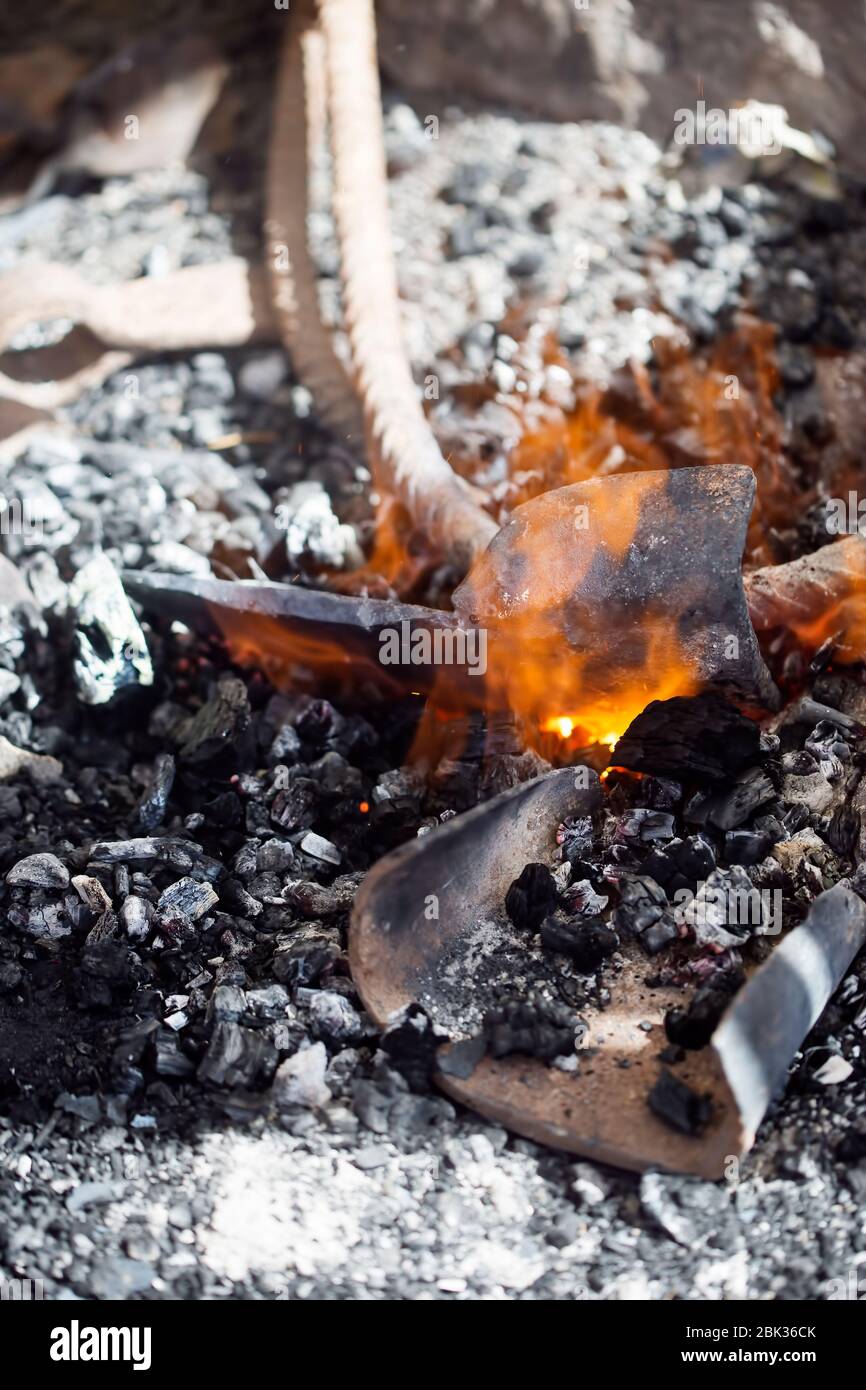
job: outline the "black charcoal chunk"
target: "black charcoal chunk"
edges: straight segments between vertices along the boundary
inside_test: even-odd
[[[619,947],[619,937],[599,920],[595,919],[584,920],[567,918],[558,913],[548,917],[542,924],[540,931],[541,944],[545,949],[568,956],[580,973],[588,974],[596,971],[603,961]]]
[[[371,795],[371,801],[376,810],[377,818],[383,821],[393,818],[406,819],[420,816],[424,793],[424,781],[412,768],[399,768],[384,773],[378,778]]]
[[[300,713],[296,720],[296,727],[303,740],[313,744],[317,744],[338,733],[342,722],[342,717],[332,704],[324,699],[314,699]]]
[[[711,984],[702,987],[695,994],[687,1008],[673,1008],[667,1012],[664,1022],[666,1035],[672,1044],[690,1050],[699,1050],[708,1044],[732,998],[731,989]]]
[[[273,962],[273,972],[278,981],[290,986],[307,986],[315,983],[321,976],[340,956],[339,947],[328,938],[320,935],[303,936],[276,953]]]
[[[672,912],[666,912],[652,925],[640,934],[639,939],[641,946],[649,956],[655,956],[679,939],[680,934]]]
[[[362,789],[362,777],[359,769],[353,766],[338,752],[332,750],[325,753],[310,766],[310,774],[318,783],[322,791],[332,797],[360,796]]]
[[[263,1032],[243,1027],[233,1022],[218,1022],[215,1026],[204,1058],[198,1068],[198,1078],[218,1086],[251,1086],[254,1082],[272,1074],[276,1066],[277,1056],[275,1048]]]
[[[668,906],[667,896],[663,888],[652,879],[645,876],[630,875],[619,880],[620,903],[612,915],[612,924],[617,932],[627,935],[639,935],[659,920]]]
[[[274,983],[246,991],[244,1002],[247,1010],[257,1018],[269,1021],[285,1020],[290,1001],[288,993],[282,985]]]
[[[228,828],[240,825],[243,819],[243,809],[240,799],[234,791],[226,791],[201,804],[200,812],[209,825],[224,828]]]
[[[149,863],[158,863],[167,865],[183,874],[190,874],[214,882],[225,872],[223,866],[219,861],[209,857],[195,841],[168,836],[164,837],[145,837],[128,840],[99,842],[93,845],[90,856],[94,864]]]
[[[704,835],[699,833],[684,838],[672,852],[678,872],[685,878],[689,885],[693,886],[707,877],[716,866],[715,850],[710,840]]]
[[[155,1038],[154,1047],[155,1051],[154,1064],[157,1075],[177,1079],[190,1077],[195,1071],[194,1063],[182,1052],[177,1035],[170,1028],[162,1028]]]
[[[666,887],[675,874],[679,872],[674,856],[677,845],[681,842],[675,840],[663,848],[654,846],[641,862],[641,869],[644,875],[652,879],[661,886]]]
[[[184,878],[163,891],[158,901],[158,910],[170,919],[178,914],[196,921],[218,903],[218,896],[210,885],[201,883],[191,878]]]
[[[291,867],[294,861],[295,855],[293,845],[288,841],[273,838],[263,841],[254,852],[254,870],[260,873],[269,872],[283,873]]]
[[[146,832],[152,832],[160,826],[164,819],[175,776],[175,760],[169,753],[162,753],[157,756],[154,763],[153,781],[143,796],[136,813],[137,824]]]
[[[678,1078],[668,1068],[663,1068],[648,1096],[648,1105],[655,1115],[671,1128],[687,1136],[699,1136],[712,1118],[712,1101],[708,1095],[701,1095]]]
[[[683,790],[681,783],[673,779],[656,776],[646,776],[641,784],[641,799],[648,806],[657,810],[673,810],[682,802]]]
[[[307,827],[312,818],[316,800],[316,790],[315,783],[307,777],[294,776],[287,787],[279,790],[272,804],[270,813],[272,821],[284,830],[290,832]]]
[[[513,881],[506,894],[505,909],[512,922],[519,927],[536,932],[544,919],[556,906],[558,898],[556,886],[549,869],[540,863],[531,863],[526,865],[517,879]]]
[[[740,829],[725,833],[724,854],[727,863],[745,866],[752,866],[761,862],[767,857],[774,842],[770,836],[754,830]]]
[[[706,805],[706,822],[721,830],[727,831],[743,824],[754,811],[775,797],[776,792],[772,782],[762,768],[756,766],[748,769],[738,775],[734,783],[727,788],[712,795]]]
[[[237,879],[227,879],[221,886],[219,897],[220,905],[222,909],[233,915],[249,919],[255,918],[262,913],[262,903],[250,894],[243,885]]]
[[[866,1129],[851,1129],[842,1138],[836,1148],[835,1155],[837,1161],[847,1164],[858,1164],[866,1159]]]
[[[236,677],[224,676],[218,683],[212,695],[197,712],[186,732],[179,756],[182,762],[196,766],[207,765],[225,758],[233,762],[240,760],[250,747],[251,713],[245,684]]]
[[[307,1004],[312,1030],[316,1037],[335,1045],[345,1045],[361,1038],[365,1030],[361,1017],[346,997],[333,990],[297,991],[296,1002]]]
[[[619,879],[637,871],[641,862],[634,847],[620,843],[615,843],[606,849],[604,857],[605,863],[604,878]]]
[[[19,965],[12,961],[0,961],[0,993],[14,992],[23,981],[23,971]]]
[[[822,838],[840,857],[851,858],[860,835],[861,823],[860,811],[848,801],[845,801],[834,810],[830,817],[823,820],[820,831]]]
[[[796,802],[786,806],[782,813],[782,822],[788,837],[792,837],[810,824],[811,815],[808,805],[801,802]]]
[[[19,886],[48,889],[63,889],[69,885],[70,877],[68,869],[56,856],[50,853],[36,853],[19,860],[9,871],[6,877],[6,882],[10,887]]]
[[[639,806],[627,812],[618,820],[615,833],[618,840],[628,843],[640,843],[651,844],[657,841],[664,841],[673,839],[675,835],[674,816],[669,812],[654,810]]]
[[[758,760],[760,752],[760,727],[718,694],[707,693],[693,697],[675,697],[666,701],[652,701],[633,722],[613,750],[612,761],[615,765],[674,778],[723,780]]]
[[[571,861],[572,871],[572,885],[578,885],[584,882],[588,882],[596,893],[601,893],[605,886],[603,871],[600,867],[584,859],[576,859]]]
[[[274,767],[281,765],[288,767],[300,761],[302,747],[300,737],[293,726],[286,724],[279,729],[272,743],[268,757],[269,766]]]
[[[576,1017],[566,1006],[549,1002],[536,995],[531,995],[524,999],[506,1000],[484,1015],[483,1028],[489,1054],[497,1058],[517,1053],[550,1061],[556,1057],[573,1053],[575,1044]]]
[[[82,1008],[110,1008],[116,998],[127,994],[134,987],[141,968],[130,950],[120,943],[108,940],[87,948],[82,952],[78,966],[72,971],[77,1001]]]
[[[389,1065],[403,1077],[414,1092],[422,1093],[430,1089],[430,1079],[436,1067],[438,1050],[448,1035],[434,1023],[420,1005],[412,1002],[392,1020],[380,1039],[380,1046],[389,1059]],[[484,1043],[481,1039],[480,1056],[484,1051]]]

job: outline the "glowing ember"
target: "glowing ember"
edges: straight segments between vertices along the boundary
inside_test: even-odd
[[[600,737],[593,739],[589,735],[586,723],[579,714],[574,716],[555,716],[542,723],[541,728],[542,733],[555,733],[564,741],[570,741],[577,730],[578,735],[584,735],[584,743],[596,742],[607,747],[612,751],[620,737],[620,733],[608,731]]]
[[[574,722],[571,718],[564,716],[557,716],[546,722],[543,726],[543,732],[555,732],[559,734],[562,739],[566,740],[570,738],[574,728]]]

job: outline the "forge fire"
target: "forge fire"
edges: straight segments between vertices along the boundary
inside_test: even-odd
[[[0,844],[0,1300],[145,1302],[89,1335],[94,1359],[128,1361],[146,1330],[148,1367],[206,1365],[221,1337],[174,1341],[162,1305],[218,1302],[231,1331],[240,1304],[263,1301],[554,1301],[716,1305],[706,1339],[740,1356],[749,1331],[723,1305],[752,1301],[784,1333],[786,1301],[858,1301],[866,1188],[866,307],[865,16],[854,0],[768,4],[528,0],[407,7],[396,0],[302,0],[290,6],[184,0],[166,14],[63,0],[42,14],[0,16]],[[79,1330],[54,1310],[50,1335],[76,1360]]]

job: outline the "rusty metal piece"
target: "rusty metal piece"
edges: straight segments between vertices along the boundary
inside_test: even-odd
[[[862,614],[866,589],[866,539],[853,533],[812,553],[781,565],[762,568],[747,576],[744,582],[753,625],[759,634],[783,627],[800,636],[806,644],[816,646],[838,628],[837,658],[847,662],[862,660],[864,654],[858,640],[862,635]]]
[[[391,690],[428,691],[441,674],[441,666],[401,660],[384,666],[379,658],[385,632],[452,631],[458,626],[455,614],[383,599],[345,596],[299,586],[255,581],[235,581],[128,571],[122,576],[127,592],[149,612],[181,622],[200,633],[224,637],[236,659],[242,662],[246,653],[279,684],[279,674],[295,665],[306,665],[320,676],[346,676],[357,686],[368,680]],[[470,676],[466,667],[449,667],[450,689],[458,703],[482,702],[484,678]]]
[[[363,453],[365,428],[363,412],[346,368],[336,354],[332,334],[321,318],[318,275],[308,244],[308,221],[313,173],[327,141],[327,96],[323,37],[315,18],[315,6],[310,2],[294,12],[287,27],[275,86],[268,153],[265,235],[274,309],[281,337],[300,378],[313,395],[319,417],[350,446]]]
[[[324,35],[334,172],[334,208],[340,251],[345,320],[352,351],[352,366],[367,425],[371,466],[379,489],[397,498],[432,545],[452,559],[464,572],[496,533],[496,522],[479,506],[476,492],[451,469],[427,420],[405,351],[390,227],[381,98],[376,53],[375,17],[372,0],[318,0],[318,12]]]
[[[650,672],[660,664],[653,652],[674,647],[697,690],[708,685],[729,693],[736,699],[776,709],[781,698],[765,666],[749,618],[741,574],[742,555],[756,488],[754,472],[747,467],[726,465],[618,475],[590,480],[548,492],[517,508],[453,597],[454,609],[468,623],[518,627],[522,660],[547,665],[552,634],[565,641],[580,675],[574,691],[585,703],[616,688],[633,670]]]
[[[156,279],[147,277],[103,286],[88,283],[74,269],[55,263],[31,264],[25,277],[15,270],[0,277],[0,397],[37,409],[50,410],[67,403],[146,352],[237,346],[262,340],[274,341],[275,331],[264,271],[235,256],[219,263],[184,268]],[[55,347],[19,353],[6,351],[18,332],[31,325],[49,319],[71,319],[79,328]],[[27,367],[27,379],[17,378],[22,367]]]
[[[769,1102],[781,1087],[792,1057],[866,937],[866,906],[853,892],[839,884],[815,901],[805,922],[790,932],[735,998],[710,1044],[675,1067],[675,1076],[712,1101],[712,1121],[700,1137],[688,1137],[668,1127],[648,1108],[647,1095],[662,1071],[663,1019],[666,1009],[682,1002],[681,990],[646,987],[647,961],[638,948],[626,947],[627,966],[613,984],[611,1006],[590,1019],[586,1047],[598,1050],[578,1054],[578,1072],[567,1074],[530,1057],[484,1058],[465,1079],[439,1073],[438,1084],[453,1098],[521,1134],[554,1147],[633,1170],[654,1167],[716,1179],[723,1174],[727,1157],[747,1150]],[[387,855],[368,873],[355,899],[348,947],[353,976],[366,1008],[380,1025],[419,996],[435,1020],[437,999],[448,1000],[454,947],[483,921],[501,919],[506,889],[527,862],[548,857],[557,822],[568,814],[587,814],[602,798],[598,781],[585,769],[566,768],[516,788]],[[432,894],[438,905],[438,918],[427,911]]]

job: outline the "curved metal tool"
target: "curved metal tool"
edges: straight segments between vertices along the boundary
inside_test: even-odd
[[[611,1005],[588,1019],[589,1028],[575,1073],[562,1072],[530,1057],[483,1058],[467,1078],[439,1073],[437,1082],[450,1096],[518,1133],[561,1149],[639,1172],[651,1166],[718,1179],[728,1157],[747,1150],[770,1100],[782,1088],[792,1057],[866,937],[866,904],[840,884],[816,900],[805,922],[790,932],[739,992],[710,1044],[675,1066],[675,1077],[712,1101],[712,1118],[704,1134],[693,1138],[671,1129],[648,1108],[647,1096],[662,1072],[663,1014],[684,998],[678,989],[647,987],[648,963],[638,947],[627,947],[624,972],[611,979]],[[567,768],[515,788],[386,856],[368,873],[356,897],[351,924],[349,953],[353,977],[368,1011],[381,1026],[407,1004],[420,1000],[433,1017],[450,1009],[455,948],[484,921],[503,920],[505,891],[527,862],[548,859],[557,824],[564,816],[588,814],[602,799],[598,780],[586,769]],[[428,911],[432,894],[438,905],[438,919]]]

